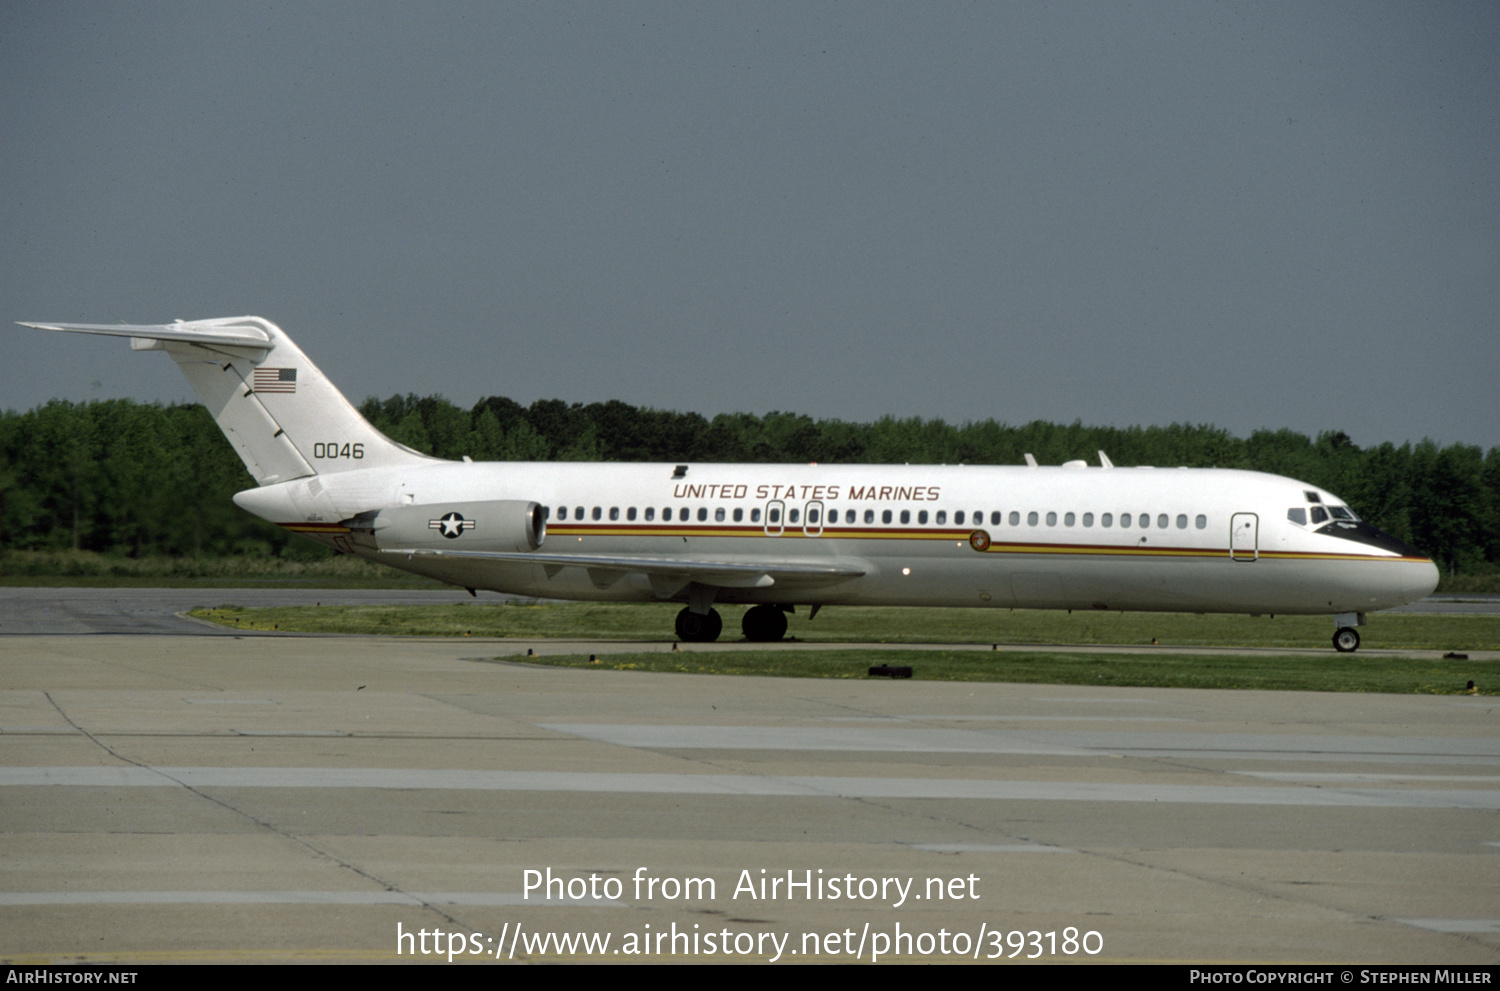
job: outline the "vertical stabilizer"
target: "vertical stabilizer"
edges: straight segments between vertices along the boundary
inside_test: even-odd
[[[247,316],[155,325],[24,324],[36,328],[129,337],[134,350],[165,350],[177,363],[256,481],[263,486],[301,477],[367,468],[437,461],[393,441],[371,426],[278,326],[259,317]]]

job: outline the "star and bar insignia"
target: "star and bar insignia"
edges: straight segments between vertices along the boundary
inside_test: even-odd
[[[445,538],[456,539],[466,530],[477,527],[477,522],[465,519],[462,515],[456,512],[448,512],[438,519],[429,520],[428,525],[430,529],[437,529]]]

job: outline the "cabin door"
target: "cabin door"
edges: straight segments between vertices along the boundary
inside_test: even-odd
[[[772,500],[767,503],[765,508],[764,531],[768,536],[780,536],[784,530],[785,524],[783,517],[785,510],[784,502],[777,500]]]
[[[1233,561],[1254,561],[1258,559],[1258,515],[1253,513],[1237,513],[1232,515],[1230,541],[1230,556]]]

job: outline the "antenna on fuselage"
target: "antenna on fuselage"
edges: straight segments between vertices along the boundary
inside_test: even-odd
[[[1098,451],[1100,466],[1103,468],[1114,468],[1115,466],[1102,449]]]
[[[1038,468],[1038,463],[1033,455],[1029,452],[1024,454],[1024,456],[1027,466],[1031,468]]]

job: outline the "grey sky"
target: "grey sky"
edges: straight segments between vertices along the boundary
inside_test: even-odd
[[[1422,439],[1500,446],[1498,287],[1500,283],[1500,4],[979,4],[9,3],[0,22],[0,316],[7,320],[154,322],[253,313],[279,322],[350,397],[440,393],[465,406],[486,395],[627,403],[700,412],[788,410],[851,420],[904,416],[1114,424],[1214,423],[1242,435],[1260,427],[1346,431],[1361,445]],[[0,406],[23,409],[53,398],[191,399],[172,363],[111,341],[12,328],[0,332]]]

